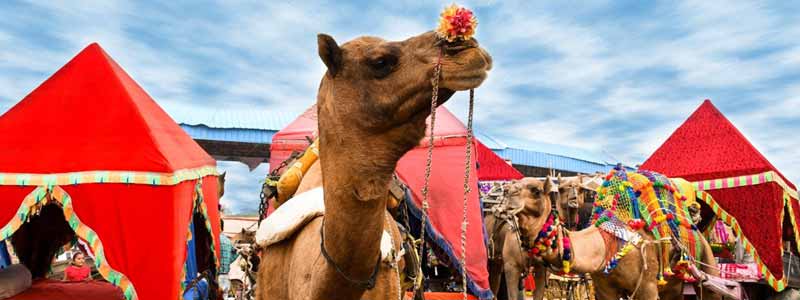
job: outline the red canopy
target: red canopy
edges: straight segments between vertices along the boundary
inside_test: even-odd
[[[317,106],[313,105],[293,121],[274,135],[272,139],[272,143],[270,147],[270,157],[269,162],[270,172],[274,171],[284,160],[288,159],[293,151],[302,151],[311,144],[311,140],[317,137]]]
[[[489,148],[479,141],[476,140],[476,150],[478,165],[478,179],[482,181],[503,180],[520,179],[525,176]]]
[[[426,230],[431,236],[451,257],[451,261],[458,262],[461,256],[461,228],[463,205],[463,197],[465,149],[467,131],[464,125],[444,107],[438,107],[437,112],[433,161],[430,188],[429,226]],[[472,163],[475,167],[476,155],[478,170],[471,168],[470,184],[472,188],[469,194],[467,242],[467,268],[470,290],[481,298],[492,298],[489,289],[487,263],[481,207],[478,197],[477,180],[506,180],[522,178],[524,176],[476,139],[473,145]],[[316,137],[316,107],[314,105],[273,137],[270,160],[270,169],[275,168],[294,151],[300,151],[309,145],[308,138]],[[418,215],[421,205],[423,181],[427,155],[427,148],[421,145],[407,153],[399,162],[397,168],[398,175],[411,189],[414,202],[412,206]],[[427,144],[428,139],[424,138],[422,144]]]
[[[96,44],[91,44],[0,118],[0,171],[0,227],[0,240],[8,238],[28,219],[31,207],[49,200],[58,203],[73,230],[92,247],[100,273],[110,282],[121,287],[128,299],[176,299],[180,297],[189,226],[194,210],[201,211],[206,220],[206,229],[215,237],[211,248],[218,250],[219,222],[216,170],[216,162],[175,123],[137,83]]]
[[[781,258],[784,208],[788,210],[794,229],[795,237],[799,236],[795,220],[800,218],[800,213],[795,186],[784,177],[741,133],[708,99],[648,158],[641,168],[662,173],[671,177],[681,177],[695,183],[699,190],[705,190],[709,196],[705,199],[719,216],[733,226],[737,234],[743,234],[752,245],[753,253],[773,287],[780,290],[786,285]]]

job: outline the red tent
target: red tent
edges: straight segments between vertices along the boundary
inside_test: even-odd
[[[462,219],[465,151],[467,130],[463,124],[444,107],[438,107],[437,112],[433,160],[429,196],[429,223],[426,229],[432,239],[451,256],[451,261],[458,262],[461,256],[461,225]],[[478,196],[477,180],[485,180],[518,179],[524,176],[476,139],[473,145],[472,165],[476,166],[476,155],[479,169],[471,168],[470,184],[472,188],[468,196],[469,202],[468,207],[467,268],[470,290],[482,299],[491,298],[488,280],[488,271],[486,267],[487,254],[484,242],[484,235],[481,207]],[[301,151],[309,145],[308,139],[315,136],[317,126],[316,115],[316,107],[314,105],[273,137],[270,160],[270,168],[274,169],[294,151]],[[407,153],[399,162],[397,168],[398,176],[411,188],[413,200],[412,211],[419,214],[421,205],[423,181],[427,155],[428,138],[424,138],[420,146]]]
[[[177,125],[133,79],[96,44],[91,44],[0,118],[0,171],[0,240],[9,238],[28,220],[33,218],[32,210],[47,203],[54,203],[61,207],[64,217],[74,232],[89,244],[96,258],[95,263],[101,275],[111,283],[120,287],[128,299],[178,299],[181,294],[189,228],[195,211],[204,216],[206,236],[213,236],[210,249],[218,267],[219,223],[216,162]]]
[[[795,238],[800,237],[796,220],[800,220],[800,208],[796,189],[739,131],[708,99],[652,154],[640,168],[663,173],[671,177],[681,177],[693,182],[698,189],[700,198],[706,201],[719,217],[732,226],[737,235],[744,236],[746,250],[754,256],[762,272],[771,286],[780,292],[786,285],[781,255],[783,251],[782,239],[785,208],[791,221]]]

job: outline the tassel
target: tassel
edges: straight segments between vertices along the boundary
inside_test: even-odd
[[[664,278],[663,274],[659,274],[658,277],[658,286],[663,286],[667,284],[667,282]]]

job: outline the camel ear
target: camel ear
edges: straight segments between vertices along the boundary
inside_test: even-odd
[[[550,176],[547,176],[543,185],[543,192],[546,193],[550,193],[552,190],[554,186],[554,184]]]
[[[336,42],[332,37],[326,34],[318,34],[318,52],[320,57],[328,69],[329,74],[333,77],[340,71],[342,63],[342,53],[341,49]]]

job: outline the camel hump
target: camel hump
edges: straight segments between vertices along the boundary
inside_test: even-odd
[[[318,187],[297,195],[279,207],[267,218],[260,225],[256,233],[256,242],[262,247],[266,247],[284,240],[290,237],[309,222],[315,218],[324,214],[324,196],[322,187]]]

